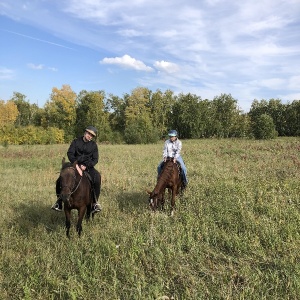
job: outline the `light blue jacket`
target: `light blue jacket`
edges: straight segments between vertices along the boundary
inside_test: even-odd
[[[163,152],[163,158],[172,157],[173,157],[177,160],[180,156],[181,148],[182,150],[182,142],[178,139],[177,139],[173,142],[169,139],[165,141]]]

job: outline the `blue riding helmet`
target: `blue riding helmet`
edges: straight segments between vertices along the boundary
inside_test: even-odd
[[[173,136],[177,136],[178,134],[176,130],[171,130],[168,132],[168,136],[172,137]]]

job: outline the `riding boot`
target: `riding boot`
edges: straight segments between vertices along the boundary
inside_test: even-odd
[[[56,181],[56,191],[57,201],[52,205],[51,209],[58,211],[62,211],[62,201],[59,196],[61,192],[61,180],[59,176],[58,179]]]
[[[56,203],[50,208],[57,211],[62,211],[62,200],[58,197],[57,198],[57,199]]]
[[[94,184],[92,188],[93,200],[93,204],[92,213],[100,212],[102,210],[101,206],[98,202],[98,201],[100,194],[100,188],[97,189],[97,188]]]

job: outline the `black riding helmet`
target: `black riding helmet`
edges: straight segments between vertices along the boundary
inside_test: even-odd
[[[96,137],[97,133],[97,129],[93,126],[89,126],[84,130],[90,133],[95,137]]]

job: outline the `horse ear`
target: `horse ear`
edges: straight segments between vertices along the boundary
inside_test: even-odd
[[[62,166],[65,162],[65,157],[63,157],[62,162]]]

